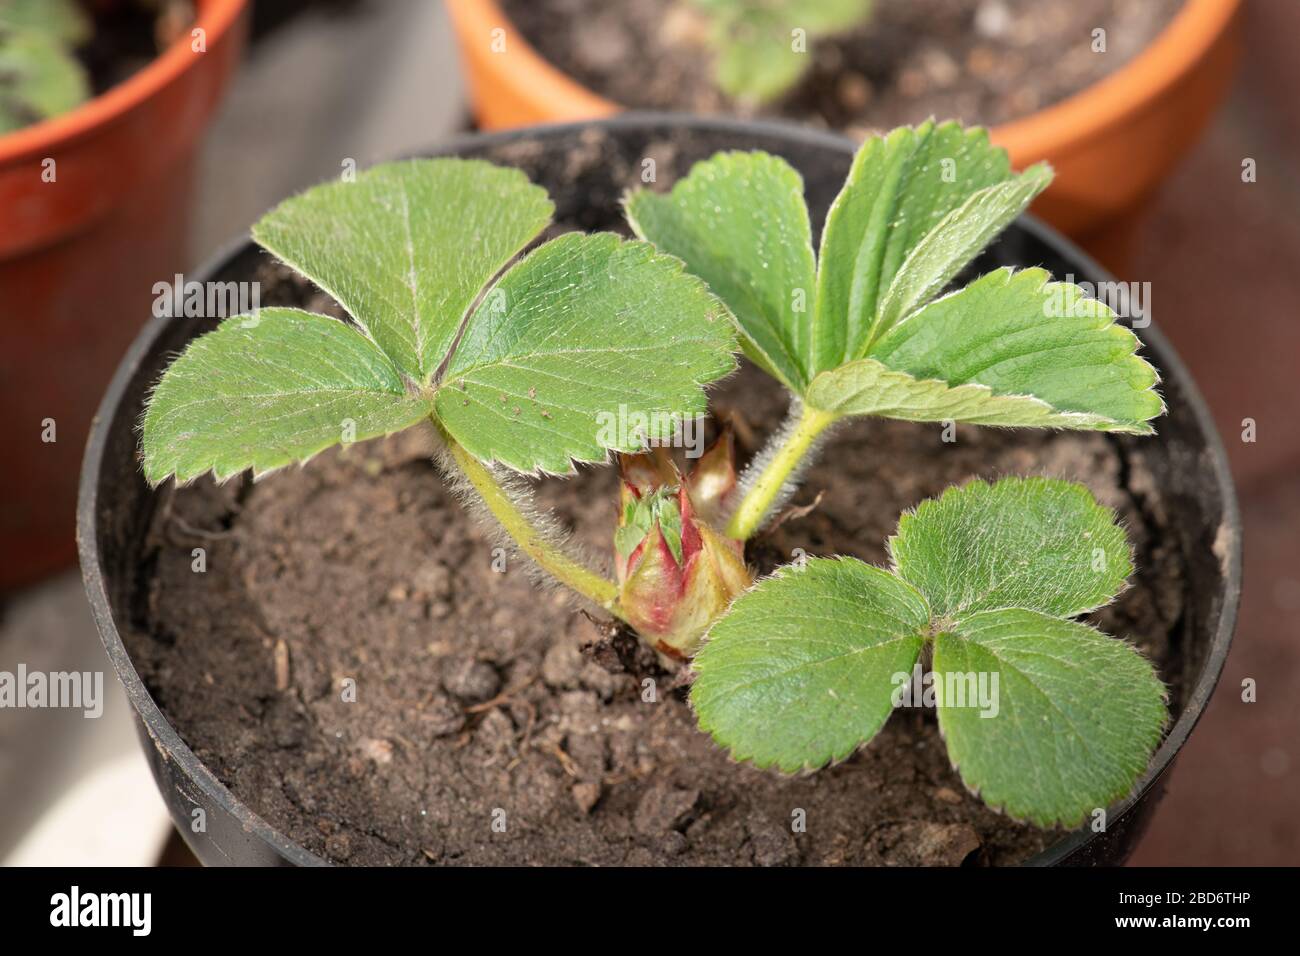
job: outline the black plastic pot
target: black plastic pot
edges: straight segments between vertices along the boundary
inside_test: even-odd
[[[200,762],[160,711],[133,666],[119,632],[136,615],[145,533],[160,499],[144,483],[137,463],[137,425],[146,393],[172,356],[215,323],[210,319],[161,319],[151,321],[138,337],[117,372],[92,427],[82,473],[78,521],[79,547],[86,589],[105,647],[137,713],[140,735],[159,786],[181,834],[205,864],[320,865],[325,862],[266,824]],[[1143,440],[1173,522],[1185,571],[1184,617],[1172,640],[1182,699],[1174,701],[1176,720],[1133,795],[1110,809],[1108,830],[1097,834],[1086,828],[1069,834],[1029,862],[1038,865],[1100,865],[1121,863],[1131,852],[1162,793],[1164,776],[1206,706],[1220,674],[1231,641],[1240,590],[1240,521],[1225,454],[1197,388],[1163,336],[1150,326],[1139,331],[1149,357],[1162,372],[1169,415],[1160,421],[1160,437]],[[679,175],[693,162],[722,149],[763,149],[788,158],[804,175],[814,224],[821,222],[850,165],[855,145],[840,137],[784,125],[656,115],[626,115],[603,123],[542,128],[458,139],[427,154],[473,156],[521,166],[557,198],[559,218],[592,229],[617,227],[621,220],[618,198],[630,183],[614,180],[606,163],[584,164],[577,182],[565,181],[566,159],[574,150],[609,149],[640,173],[642,156],[657,155]],[[1057,275],[1097,283],[1111,280],[1096,263],[1048,228],[1028,217],[1012,226],[975,266],[982,271],[1001,265],[1042,265]],[[220,282],[249,279],[261,252],[244,240],[193,278]],[[197,833],[191,825],[201,808],[206,829]],[[582,133],[594,125],[609,135],[593,139]]]

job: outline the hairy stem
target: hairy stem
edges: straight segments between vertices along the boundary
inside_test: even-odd
[[[731,538],[744,541],[757,532],[778,497],[820,434],[837,419],[835,415],[804,404],[799,411],[797,418],[733,512],[726,529],[726,534]]]
[[[469,453],[434,420],[435,425],[452,459],[487,508],[518,547],[542,569],[558,581],[614,615],[624,618],[618,606],[618,587],[614,582],[584,566],[565,553],[521,511],[506,489],[502,486],[487,467]]]

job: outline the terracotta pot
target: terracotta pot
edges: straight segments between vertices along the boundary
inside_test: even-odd
[[[198,0],[195,28],[204,30],[205,52],[193,52],[190,32],[138,73],[73,111],[0,137],[0,404],[13,431],[6,441],[6,467],[0,470],[0,592],[31,581],[73,560],[77,467],[95,407],[122,352],[151,310],[154,282],[167,281],[190,264],[186,250],[196,146],[215,109],[244,44],[246,0]]]
[[[1238,53],[1238,12],[1243,0],[1189,0],[1183,10],[1143,53],[1117,72],[1063,102],[992,130],[992,139],[1008,149],[1013,164],[1019,168],[1048,159],[1058,171],[1052,187],[1034,206],[1034,212],[1075,238],[1094,233],[1134,205],[1157,184],[1194,141],[1230,83]],[[481,128],[492,129],[606,116],[621,109],[560,72],[528,45],[494,0],[447,0],[468,78],[475,114]],[[505,30],[505,50],[493,52],[494,30]]]

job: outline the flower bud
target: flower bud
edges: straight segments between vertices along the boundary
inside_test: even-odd
[[[753,581],[743,559],[743,544],[718,533],[700,513],[706,508],[714,521],[720,517],[724,500],[735,485],[730,436],[725,434],[701,459],[690,478],[684,480],[665,452],[660,448],[641,455],[623,457],[620,520],[615,536],[617,577],[621,588],[620,605],[630,624],[661,653],[682,661],[694,654],[708,628]]]

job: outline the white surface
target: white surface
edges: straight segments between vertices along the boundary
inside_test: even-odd
[[[62,795],[3,863],[7,866],[153,866],[158,860],[173,826],[142,755],[136,751],[97,768]]]
[[[68,572],[24,594],[5,607],[0,637],[0,670],[15,672],[20,661],[31,671],[95,671],[103,673],[103,715],[88,720],[79,709],[0,709],[0,861],[7,865],[137,865],[153,863],[171,823],[137,739],[131,709],[100,643],[86,604],[78,572]]]
[[[192,246],[197,266],[235,237],[246,235],[250,225],[274,204],[313,184],[340,176],[343,159],[353,159],[358,168],[418,151],[458,131],[467,115],[454,40],[442,0],[368,0],[345,10],[307,12],[266,37],[247,57],[207,138],[200,165],[201,201]]]

